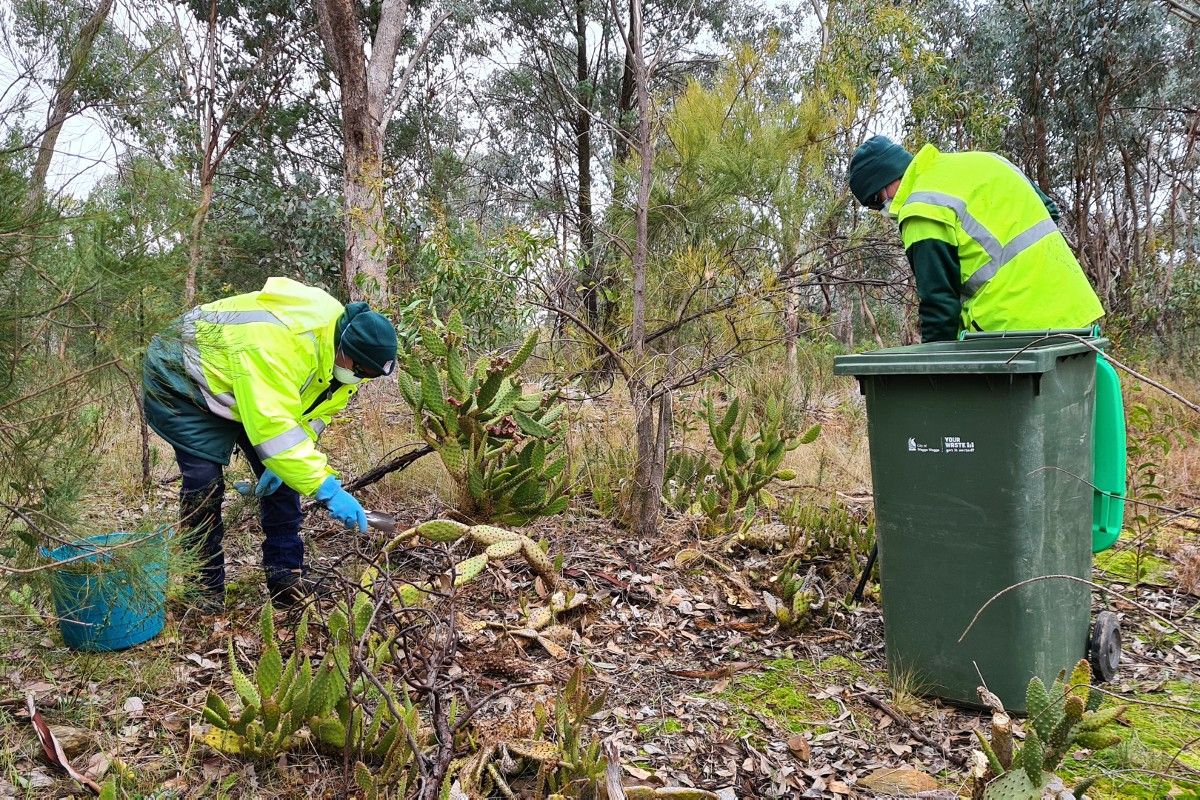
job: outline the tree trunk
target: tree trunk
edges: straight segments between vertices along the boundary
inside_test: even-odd
[[[644,356],[645,339],[646,285],[648,253],[648,210],[652,177],[653,149],[650,130],[650,109],[647,68],[645,63],[642,38],[642,0],[631,0],[630,49],[633,55],[633,70],[637,100],[638,119],[636,143],[639,161],[639,182],[635,211],[636,223],[635,244],[633,256],[632,307],[630,337],[635,360],[639,365]]]
[[[101,0],[98,6],[80,30],[77,38],[72,47],[68,66],[51,102],[46,129],[39,143],[38,155],[33,168],[26,204],[26,214],[32,214],[40,207],[44,199],[46,179],[60,133],[70,112],[81,72],[86,63],[99,32],[113,4],[113,0]]]
[[[578,220],[581,267],[581,282],[584,292],[583,300],[586,318],[593,330],[600,330],[598,287],[600,280],[594,248],[594,225],[592,208],[591,149],[591,116],[592,92],[589,83],[587,40],[586,0],[575,0],[576,26],[576,80],[579,93],[575,118],[575,133],[578,179]]]
[[[350,296],[353,300],[365,300],[377,307],[386,307],[389,295],[388,287],[382,164],[382,138],[374,133],[369,125],[361,142],[347,135],[345,152],[344,223],[345,235],[344,276]]]
[[[200,112],[200,157],[199,172],[201,195],[197,209],[194,213],[189,235],[189,254],[188,271],[185,279],[184,306],[190,308],[195,304],[196,288],[200,257],[200,244],[205,220],[213,198],[213,183],[216,165],[214,161],[217,133],[215,119],[217,12],[217,0],[210,0],[204,58],[202,63],[203,83],[197,90],[202,104]]]
[[[669,437],[670,405],[666,395],[655,402],[649,389],[649,376],[640,373],[646,366],[645,340],[646,288],[648,253],[648,210],[652,175],[653,145],[651,138],[648,77],[643,48],[642,0],[632,0],[630,8],[629,49],[631,54],[638,113],[636,145],[640,168],[635,210],[636,229],[632,263],[633,278],[632,283],[630,341],[635,376],[629,387],[635,413],[637,454],[631,497],[631,525],[638,534],[648,536],[656,534],[658,529],[667,442]],[[661,427],[664,418],[667,422],[666,430]]]
[[[800,323],[800,310],[802,306],[804,290],[803,281],[798,278],[800,267],[793,238],[790,234],[780,252],[780,262],[791,275],[786,280],[784,291],[783,323],[786,365],[790,373],[795,370],[798,359],[798,343]],[[781,213],[778,221],[781,230],[787,229]]]
[[[201,253],[201,243],[203,228],[214,194],[214,189],[212,176],[206,166],[202,166],[201,191],[201,198],[192,220],[189,236],[189,255],[188,270],[185,281],[184,306],[189,309],[195,304],[197,280]]]
[[[630,118],[634,106],[635,98],[636,69],[634,63],[634,54],[632,44],[628,44],[626,48],[617,107],[617,133],[614,151],[614,160],[619,162],[627,157],[629,150],[629,141],[635,133]],[[633,25],[635,0],[629,0],[630,29]]]
[[[793,372],[797,366],[800,295],[801,289],[797,284],[786,289],[783,321],[784,325],[786,362],[789,372]]]
[[[370,60],[366,55],[358,13],[358,4],[352,0],[318,0],[316,4],[319,31],[340,90],[343,143],[345,245],[343,275],[350,297],[355,300],[365,300],[378,307],[387,306],[390,296],[389,290],[383,191],[383,139],[391,109],[384,111],[401,36],[404,30],[408,7],[406,0],[383,0],[375,36],[370,43]]]
[[[653,399],[644,385],[630,386],[634,407],[637,456],[632,483],[629,514],[631,527],[640,536],[650,537],[658,534],[667,454],[669,447],[673,414],[671,393],[666,392]]]

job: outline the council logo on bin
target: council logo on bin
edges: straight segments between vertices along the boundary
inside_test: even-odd
[[[975,443],[972,441],[967,441],[957,436],[947,436],[943,438],[943,448],[946,453],[975,453]]]

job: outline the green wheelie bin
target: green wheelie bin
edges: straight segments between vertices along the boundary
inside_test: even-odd
[[[968,706],[981,706],[976,686],[985,685],[1014,713],[1024,713],[1027,683],[1036,675],[1046,683],[1086,655],[1112,674],[1120,649],[1115,615],[1104,611],[1092,626],[1090,587],[1058,576],[1090,579],[1094,515],[1101,513],[1093,489],[1097,354],[1108,342],[1092,330],[1062,332],[1009,332],[837,357],[834,372],[857,377],[866,402],[888,667],[893,681],[904,681],[919,692]],[[1112,503],[1105,503],[1102,537],[1114,526]],[[1104,428],[1105,448],[1117,449],[1113,425]],[[985,609],[968,632],[973,616],[996,594],[1015,585]],[[1122,419],[1120,453],[1124,453]]]

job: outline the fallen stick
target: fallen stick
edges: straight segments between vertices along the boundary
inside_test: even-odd
[[[353,491],[363,488],[376,482],[392,472],[403,470],[422,457],[435,451],[427,444],[417,449],[409,452],[391,461],[374,468],[347,484],[345,488],[348,491]]]
[[[944,758],[954,763],[961,768],[965,768],[967,764],[966,757],[952,752],[943,744],[936,742],[925,734],[910,720],[902,714],[881,700],[866,692],[856,695],[865,699],[868,703],[884,713],[906,729],[911,737],[925,745],[931,747],[942,754]]]

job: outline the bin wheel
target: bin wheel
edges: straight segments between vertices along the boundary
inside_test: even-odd
[[[1107,682],[1113,679],[1118,669],[1122,649],[1121,636],[1117,615],[1110,611],[1101,611],[1097,615],[1092,627],[1088,651],[1094,678],[1100,682]]]

